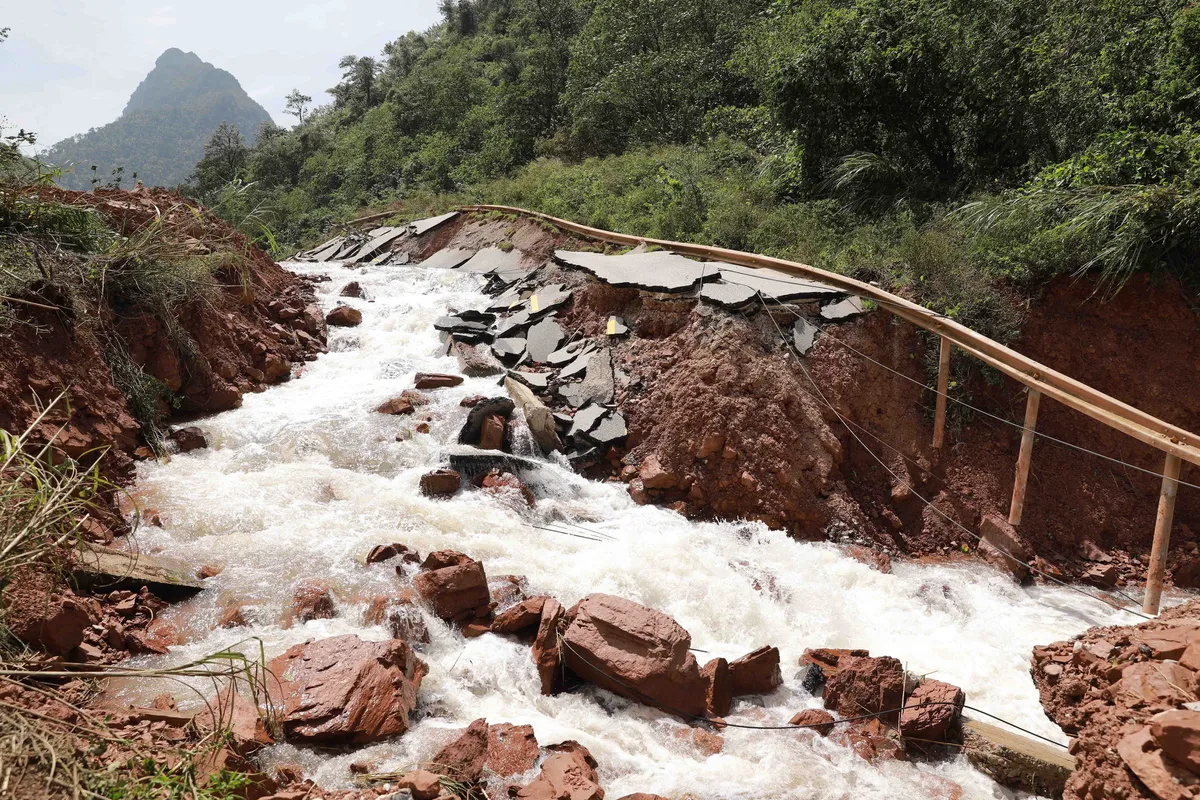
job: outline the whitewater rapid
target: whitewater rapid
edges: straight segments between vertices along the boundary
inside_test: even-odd
[[[371,546],[396,540],[419,550],[457,549],[483,562],[488,575],[525,574],[533,594],[547,593],[569,606],[592,591],[619,595],[668,613],[691,633],[700,663],[718,655],[732,660],[766,643],[781,648],[785,685],[771,696],[737,700],[730,722],[783,725],[797,710],[821,706],[796,681],[797,659],[806,647],[856,647],[899,658],[909,670],[960,685],[971,704],[1061,742],[1067,739],[1043,714],[1028,671],[1031,649],[1101,624],[1129,624],[1133,619],[1064,588],[1022,588],[986,567],[895,563],[892,575],[875,572],[828,544],[798,542],[756,523],[695,523],[667,510],[635,505],[621,484],[590,482],[552,463],[539,470],[537,507],[531,510],[482,492],[464,492],[449,500],[430,500],[418,492],[419,476],[442,462],[443,447],[454,440],[467,411],[458,405],[464,396],[504,394],[494,378],[469,378],[459,387],[430,391],[431,433],[412,433],[417,419],[373,413],[375,406],[411,387],[415,371],[458,372],[454,358],[440,356],[432,322],[450,309],[484,308],[486,300],[474,275],[408,266],[346,267],[334,264],[287,264],[297,273],[330,274],[333,280],[316,285],[325,310],[343,301],[364,313],[361,327],[330,329],[329,354],[303,366],[294,380],[259,394],[246,394],[242,407],[197,421],[211,447],[140,467],[135,501],[160,512],[165,527],[140,529],[140,548],[224,568],[197,597],[166,612],[191,637],[167,656],[136,658],[136,664],[160,666],[185,662],[234,644],[256,658],[260,639],[267,659],[306,639],[353,633],[365,639],[388,639],[385,629],[360,624],[369,596],[397,588],[393,569],[363,566]],[[709,757],[677,734],[686,727],[672,718],[593,689],[544,698],[527,645],[494,634],[468,640],[427,613],[433,640],[423,656],[431,670],[421,687],[417,724],[402,738],[342,754],[278,744],[264,753],[265,762],[299,764],[310,778],[329,788],[350,788],[349,763],[367,759],[380,771],[398,770],[431,757],[438,747],[474,719],[532,725],[541,744],[577,739],[595,755],[607,797],[647,791],[673,798],[901,798],[938,796],[952,780],[972,799],[1009,796],[961,758],[936,765],[893,762],[872,766],[847,749],[811,733],[727,729],[722,752]],[[298,581],[325,581],[335,594],[336,618],[280,627]],[[185,707],[201,702],[172,683],[148,680],[119,686],[120,701],[141,704],[167,690]],[[245,602],[251,626],[214,630],[224,607]],[[547,522],[562,530],[570,522],[612,537],[599,543],[534,528]],[[360,283],[369,299],[339,298],[337,292],[352,279]]]

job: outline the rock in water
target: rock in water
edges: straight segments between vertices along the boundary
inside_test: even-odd
[[[667,615],[625,599],[603,594],[586,596],[573,610],[574,618],[563,637],[563,662],[578,676],[612,692],[677,714],[703,716],[707,708],[706,697],[708,685],[690,651],[690,634]]]
[[[404,641],[365,642],[352,634],[295,645],[269,663],[268,668],[274,677],[265,681],[286,738],[302,743],[336,746],[374,742],[404,733],[409,729],[409,716],[416,703],[416,693],[427,668]]]
[[[496,724],[488,727],[488,752],[486,765],[494,774],[504,777],[521,774],[532,769],[537,762],[540,754],[537,741],[532,727],[528,725],[516,726],[509,724]]]
[[[328,325],[340,327],[355,327],[362,323],[362,315],[360,311],[349,306],[343,305],[339,305],[326,315],[325,321]]]
[[[728,662],[722,658],[716,658],[708,662],[702,670],[702,674],[707,682],[706,701],[709,713],[715,716],[723,717],[729,714],[733,697],[733,691]]]
[[[824,705],[847,717],[879,712],[892,711],[879,717],[885,721],[894,723],[898,715],[891,710],[900,708],[905,688],[905,675],[901,664],[896,658],[842,655],[837,659],[837,672],[828,677],[824,693]]]
[[[965,696],[961,689],[950,684],[935,680],[926,680],[917,687],[904,703],[904,710],[901,714],[900,721],[901,733],[905,736],[933,741],[944,741],[948,731],[960,715],[965,701]]]
[[[454,564],[420,573],[414,579],[414,586],[421,597],[432,604],[434,613],[446,621],[461,621],[486,613],[490,598],[485,571],[481,563],[468,559],[463,563]]]
[[[544,595],[523,600],[514,605],[497,615],[491,626],[492,632],[500,634],[511,634],[526,630],[539,624],[544,604],[549,598]]]
[[[423,495],[431,497],[439,497],[450,496],[458,492],[461,487],[461,476],[457,471],[449,469],[437,469],[423,475],[420,480],[420,490]]]
[[[595,769],[597,763],[586,748],[574,741],[568,741],[545,748],[551,752],[543,763],[538,777],[526,787],[518,790],[514,796],[520,800],[603,800],[604,792],[600,787]]]
[[[766,694],[773,691],[783,683],[780,668],[780,654],[777,647],[764,646],[729,664],[732,693],[735,697],[747,695]]]
[[[561,655],[559,645],[559,628],[566,615],[565,610],[555,599],[547,598],[544,603],[536,639],[532,648],[532,655],[540,678],[542,695],[553,695],[561,685]]]
[[[415,389],[427,389],[446,388],[456,386],[463,382],[463,376],[433,373],[417,373],[415,377]]]
[[[296,619],[303,623],[316,619],[329,619],[334,617],[335,613],[333,600],[328,586],[320,582],[304,581],[295,590],[293,602],[293,613]]]
[[[441,749],[434,757],[432,769],[460,782],[471,784],[479,781],[488,756],[489,740],[489,729],[485,719],[477,719],[464,731],[460,737]]]
[[[808,709],[795,714],[789,721],[790,725],[809,727],[815,730],[822,736],[826,736],[833,731],[835,719],[829,712],[819,709]]]

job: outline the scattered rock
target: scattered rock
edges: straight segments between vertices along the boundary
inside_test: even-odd
[[[525,773],[534,767],[540,755],[537,741],[532,727],[528,725],[516,726],[509,724],[496,724],[488,727],[487,768],[498,776],[505,777]]]
[[[410,793],[413,800],[435,800],[442,794],[440,776],[425,770],[415,770],[404,775],[397,782],[397,789],[406,790]]]
[[[927,679],[918,686],[904,702],[904,708],[900,717],[900,730],[903,735],[928,741],[945,741],[947,733],[958,720],[966,697],[960,688],[937,680]]]
[[[173,430],[169,437],[176,445],[180,453],[186,453],[198,449],[208,448],[209,444],[206,436],[200,428],[193,426]]]
[[[366,295],[358,281],[352,281],[343,287],[339,294],[344,297],[352,297],[361,299],[365,299]]]
[[[536,627],[540,622],[544,605],[549,598],[544,595],[526,599],[509,608],[495,617],[491,627],[492,632],[502,634],[514,634]]]
[[[1160,713],[1151,718],[1150,732],[1153,738],[1165,755],[1195,773],[1200,774],[1200,712],[1185,710],[1173,710]]]
[[[850,545],[847,549],[847,554],[856,560],[879,572],[886,574],[891,573],[891,560],[887,553],[858,545]]]
[[[269,733],[264,717],[251,699],[244,697],[232,686],[226,686],[207,704],[205,709],[193,719],[198,729],[205,731],[214,731],[219,727],[230,732],[233,748],[240,756],[249,756],[261,749],[274,743],[273,737]]]
[[[504,385],[516,406],[521,409],[531,433],[543,453],[548,453],[562,450],[563,446],[557,432],[554,416],[550,409],[536,397],[528,387],[510,377],[505,379]]]
[[[505,419],[497,414],[485,418],[482,425],[479,443],[479,448],[487,450],[502,450],[504,438],[506,426]]]
[[[431,603],[435,614],[446,621],[461,621],[480,616],[487,612],[490,598],[485,571],[481,563],[468,559],[464,562],[419,573],[414,579],[414,586],[421,597]]]
[[[1080,577],[1081,581],[1100,588],[1111,588],[1117,585],[1119,578],[1119,573],[1116,566],[1112,564],[1096,564],[1083,573]]]
[[[375,409],[375,412],[390,415],[405,415],[412,414],[415,409],[414,405],[409,398],[401,396],[387,400]]]
[[[356,309],[345,305],[339,305],[326,315],[325,322],[329,325],[337,327],[355,327],[361,324],[362,320],[362,313]]]
[[[891,711],[879,718],[894,723],[898,717],[894,710],[900,707],[905,691],[905,674],[901,664],[896,658],[842,655],[838,659],[836,672],[827,678],[823,699],[826,708],[832,708],[845,717],[858,716],[865,714]]]
[[[55,655],[66,655],[83,643],[85,631],[92,625],[100,621],[101,615],[98,607],[76,596],[69,589],[59,593],[51,592],[47,582],[32,579],[14,581],[4,590],[5,624],[16,637],[31,647]]]
[[[497,416],[506,420],[516,407],[514,401],[507,397],[494,397],[478,403],[468,412],[467,419],[459,433],[458,440],[459,444],[478,446],[481,440],[485,421],[490,417]]]
[[[826,711],[819,709],[808,709],[795,714],[789,721],[790,725],[810,727],[823,736],[827,736],[834,730],[835,722],[833,715]]]
[[[702,716],[706,710],[707,683],[690,651],[690,635],[668,615],[625,599],[603,594],[591,594],[572,609],[573,619],[563,635],[563,659],[567,667],[578,676],[612,692],[677,714]]]
[[[489,354],[470,344],[455,341],[452,346],[452,350],[458,360],[460,368],[464,375],[471,377],[483,377],[503,373],[503,367]]]
[[[441,749],[434,757],[433,762],[437,771],[461,783],[473,784],[479,781],[488,756],[489,744],[489,729],[485,719],[477,719],[455,740]]]
[[[461,384],[464,381],[463,376],[433,373],[417,373],[415,377],[415,381],[414,385],[416,389],[422,390],[453,387]]]
[[[1024,565],[1030,561],[1031,553],[1021,537],[1005,517],[993,512],[984,513],[980,526],[981,543],[978,552],[999,568],[1008,571],[1017,581],[1024,581],[1029,575],[1029,569]]]
[[[404,563],[420,563],[421,558],[418,552],[401,543],[390,543],[374,546],[365,558],[365,564],[381,563],[399,556]]]
[[[294,594],[292,611],[295,618],[303,623],[316,619],[328,619],[333,618],[335,614],[333,600],[328,586],[322,583],[305,581],[297,587]]]
[[[1194,791],[1200,784],[1200,777],[1178,764],[1157,747],[1152,735],[1150,726],[1145,726],[1125,736],[1117,745],[1117,752],[1128,767],[1154,796],[1162,800],[1186,800],[1194,796]]]
[[[295,645],[269,663],[268,668],[274,677],[266,681],[283,731],[288,738],[298,742],[325,745],[365,744],[402,734],[409,729],[409,715],[415,706],[417,690],[427,669],[404,641],[365,642],[352,634]]]
[[[481,487],[482,489],[498,496],[517,495],[530,507],[535,507],[536,499],[533,493],[516,475],[496,469],[494,469],[482,478]]]
[[[701,671],[706,683],[706,705],[709,713],[714,716],[721,717],[728,715],[731,709],[733,697],[733,686],[728,662],[722,658],[716,658],[709,661]]]
[[[560,628],[566,617],[566,612],[556,600],[548,597],[544,602],[537,635],[531,651],[541,682],[541,691],[543,695],[551,695],[557,692],[562,683],[561,668],[562,659],[559,646]]]
[[[780,654],[777,647],[764,646],[730,663],[729,670],[733,697],[771,693],[783,683],[780,668]]]
[[[457,471],[449,469],[437,469],[423,475],[420,480],[420,490],[423,495],[431,497],[441,497],[450,496],[458,492],[461,487],[461,476]]]
[[[639,476],[644,489],[667,489],[674,488],[678,483],[678,477],[673,473],[663,468],[657,456],[652,454],[644,459],[639,470]]]
[[[516,792],[515,797],[521,800],[603,800],[604,791],[600,788],[595,770],[597,763],[586,748],[572,740],[546,749],[551,752],[542,764],[540,774],[532,783]]]

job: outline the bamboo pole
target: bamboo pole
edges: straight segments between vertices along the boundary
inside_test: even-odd
[[[1034,441],[1037,417],[1042,393],[1034,389],[1029,389],[1014,485],[1009,516],[1009,523],[1017,527],[1021,522]]]
[[[1180,471],[1181,461],[1177,455],[1167,453],[1165,460],[1151,556],[1147,577],[1146,593],[1144,602],[1143,611],[1149,614],[1157,614],[1159,610],[1162,587],[1164,579]]]
[[[944,437],[947,397],[950,367],[951,344],[948,338],[940,335],[939,367],[933,438],[933,447],[940,450],[944,443]]]

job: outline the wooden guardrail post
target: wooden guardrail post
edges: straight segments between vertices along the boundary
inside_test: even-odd
[[[1149,614],[1158,614],[1162,589],[1165,572],[1182,459],[1168,452],[1165,459],[1153,542],[1148,573],[1143,610]]]
[[[1040,391],[1030,388],[1028,393],[1022,434],[1008,522],[1015,527],[1021,522],[1035,435],[1035,430],[1041,395]]]
[[[949,381],[951,346],[950,340],[944,336],[940,336],[939,367],[935,413],[933,440],[933,448],[941,449],[944,442],[944,436],[948,387]]]

